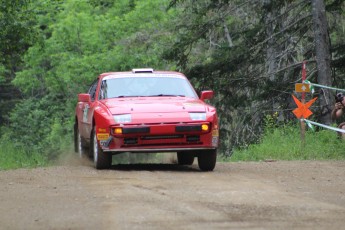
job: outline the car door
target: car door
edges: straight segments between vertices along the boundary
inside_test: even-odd
[[[96,99],[96,94],[98,83],[98,78],[97,80],[93,82],[88,91],[89,96],[90,95],[91,100],[92,101],[83,103],[82,108],[82,114],[80,131],[82,136],[87,139],[89,139],[91,134],[92,126],[92,121],[94,109],[94,107]]]

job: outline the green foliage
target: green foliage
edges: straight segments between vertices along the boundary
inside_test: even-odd
[[[294,118],[291,111],[294,105],[291,99],[294,83],[300,80],[301,72],[301,60],[309,60],[307,67],[308,78],[313,82],[317,82],[316,66],[314,61],[315,57],[313,32],[310,1],[297,2],[293,1],[234,1],[222,0],[216,1],[172,0],[169,6],[180,9],[178,18],[173,28],[177,36],[174,42],[164,53],[164,57],[177,63],[177,67],[187,74],[200,89],[213,89],[218,95],[213,101],[218,110],[220,117],[221,135],[224,139],[221,143],[221,151],[228,155],[232,152],[232,148],[246,146],[259,140],[264,126],[265,113],[278,113],[279,120],[285,123]],[[332,22],[330,29],[332,44],[343,44],[336,47],[333,51],[335,59],[333,63],[334,79],[335,86],[344,86],[343,56],[344,42],[343,36],[344,31],[343,26],[339,26],[340,21],[344,22],[344,8],[343,1],[325,1],[334,11],[328,12]],[[316,119],[325,116],[322,106],[312,108]],[[333,102],[329,101],[332,107]]]
[[[2,0],[0,4],[0,48],[0,63],[5,63],[6,65],[10,65],[12,60],[16,62],[20,60],[20,55],[27,49],[28,45],[32,43],[34,38],[34,33],[31,29],[31,25],[33,18],[33,13],[27,10],[28,2],[27,0],[19,0],[15,1],[9,0]]]
[[[345,146],[345,141],[340,140],[335,132],[328,130],[320,130],[316,132],[309,130],[306,132],[304,144],[303,141],[302,143],[299,125],[291,124],[273,128],[269,127],[265,130],[265,134],[260,142],[261,143],[251,145],[246,148],[240,149],[236,149],[230,159],[232,161],[254,161],[277,160],[341,160],[345,160],[345,154],[344,150]]]
[[[0,74],[0,125],[3,122],[7,122],[6,116],[16,102],[21,96],[19,91],[11,84],[16,72],[22,69],[23,65],[22,59],[29,46],[35,42],[36,35],[36,31],[33,26],[33,23],[35,18],[33,12],[28,9],[30,4],[28,0],[18,0],[14,1],[10,0],[2,0],[0,3]]]
[[[271,115],[272,114],[267,114],[264,119],[264,124],[266,133],[269,132],[275,128],[279,127],[278,126],[278,114],[279,116],[278,112],[276,112]]]
[[[10,127],[13,131],[10,136],[11,140],[17,145],[21,147],[26,147],[29,149],[42,150],[43,146],[37,147],[37,143],[40,143],[49,132],[51,124],[49,120],[49,116],[52,111],[46,108],[47,104],[43,101],[36,99],[27,99],[22,102],[17,104],[15,109],[11,114],[10,119],[11,123]]]
[[[71,127],[72,127],[71,123],[72,117],[63,115],[67,113],[59,105],[63,103],[57,98],[53,98],[49,96],[44,97],[39,99],[32,98],[24,100],[16,105],[9,118],[10,122],[9,127],[4,127],[3,130],[6,134],[3,138],[7,140],[11,140],[12,145],[21,149],[25,149],[29,152],[35,152],[47,156],[49,159],[53,159],[57,157],[60,151],[65,149],[71,145],[72,136]]]
[[[99,6],[95,8],[86,1],[78,1],[70,0],[60,6],[66,9],[55,15],[56,22],[50,26],[51,36],[42,43],[37,43],[31,48],[25,58],[26,68],[17,74],[14,84],[27,94],[39,95],[49,93],[62,93],[70,97],[74,96],[78,92],[84,91],[97,75],[102,72],[111,71],[128,70],[134,67],[147,66],[166,69],[167,65],[159,58],[164,46],[171,40],[170,34],[164,31],[164,24],[173,14],[172,10],[170,14],[164,10],[166,3],[157,0],[153,1],[139,1],[129,7],[128,1],[117,1],[112,8],[105,11],[101,6],[108,5],[104,2]],[[45,21],[45,15],[39,15],[40,21]],[[129,8],[122,12],[128,4]]]
[[[79,1],[75,0],[59,1],[34,1],[31,6],[36,15],[37,42],[30,47],[24,58],[25,68],[17,72],[13,84],[21,90],[25,98],[21,103],[17,104],[9,115],[9,125],[1,130],[11,139],[14,146],[24,147],[37,152],[54,160],[58,154],[71,146],[76,98],[77,93],[85,92],[97,75],[103,72],[129,70],[136,67],[152,67],[156,69],[169,69],[169,64],[161,60],[160,56],[165,46],[174,38],[166,29],[169,18],[174,17],[174,10],[165,11],[168,0],[134,1],[123,0],[114,2],[108,1]]]
[[[0,63],[0,84],[4,82],[5,82],[5,75],[4,77],[5,73],[5,66]]]
[[[0,151],[0,170],[15,169],[13,168],[33,167],[44,166],[48,164],[47,160],[45,157],[38,153],[28,151],[27,149],[23,147],[19,148],[12,143],[14,142],[10,139],[6,139],[4,137],[0,143],[1,146]]]

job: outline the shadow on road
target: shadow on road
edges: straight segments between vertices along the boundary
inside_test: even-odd
[[[172,171],[179,172],[177,171],[184,172],[192,172],[201,171],[193,165],[191,166],[186,166],[175,164],[160,164],[148,163],[146,164],[122,164],[112,165],[110,169],[112,170],[131,171]]]

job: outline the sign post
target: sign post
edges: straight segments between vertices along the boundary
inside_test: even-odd
[[[313,98],[313,99],[306,103],[305,102],[305,94],[306,92],[310,92],[310,85],[305,83],[304,83],[306,79],[306,63],[307,62],[303,61],[302,70],[302,83],[296,83],[295,87],[295,91],[301,93],[302,93],[301,101],[299,101],[293,94],[292,96],[298,108],[296,108],[293,112],[298,119],[302,118],[307,119],[310,115],[314,114],[308,108],[315,102],[317,98]],[[300,120],[301,138],[302,145],[304,146],[305,142],[305,133],[306,125],[304,121]]]
[[[317,97],[313,98],[313,99],[306,103],[303,103],[302,99],[300,102],[293,94],[292,96],[298,108],[296,108],[293,112],[298,119],[305,118],[303,119],[307,119],[310,115],[314,114],[309,109],[309,107],[316,101]],[[304,145],[305,141],[305,125],[304,121],[301,120],[300,122],[301,126],[301,135],[302,145]]]
[[[301,131],[301,140],[303,147],[305,144],[305,134],[306,124],[302,121],[300,121]],[[303,61],[302,68],[302,82],[303,84],[306,79],[306,61]],[[305,102],[305,92],[302,92],[301,102],[304,104]]]

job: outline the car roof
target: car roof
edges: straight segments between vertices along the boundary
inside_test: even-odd
[[[179,72],[173,71],[168,71],[152,70],[152,72],[151,72],[139,71],[141,70],[146,70],[144,69],[137,69],[135,70],[140,70],[137,72],[132,71],[116,72],[108,72],[100,74],[99,77],[100,78],[102,79],[106,77],[108,78],[125,77],[138,77],[136,76],[145,77],[151,77],[149,76],[158,77],[178,77],[185,78],[187,77],[183,74]]]

